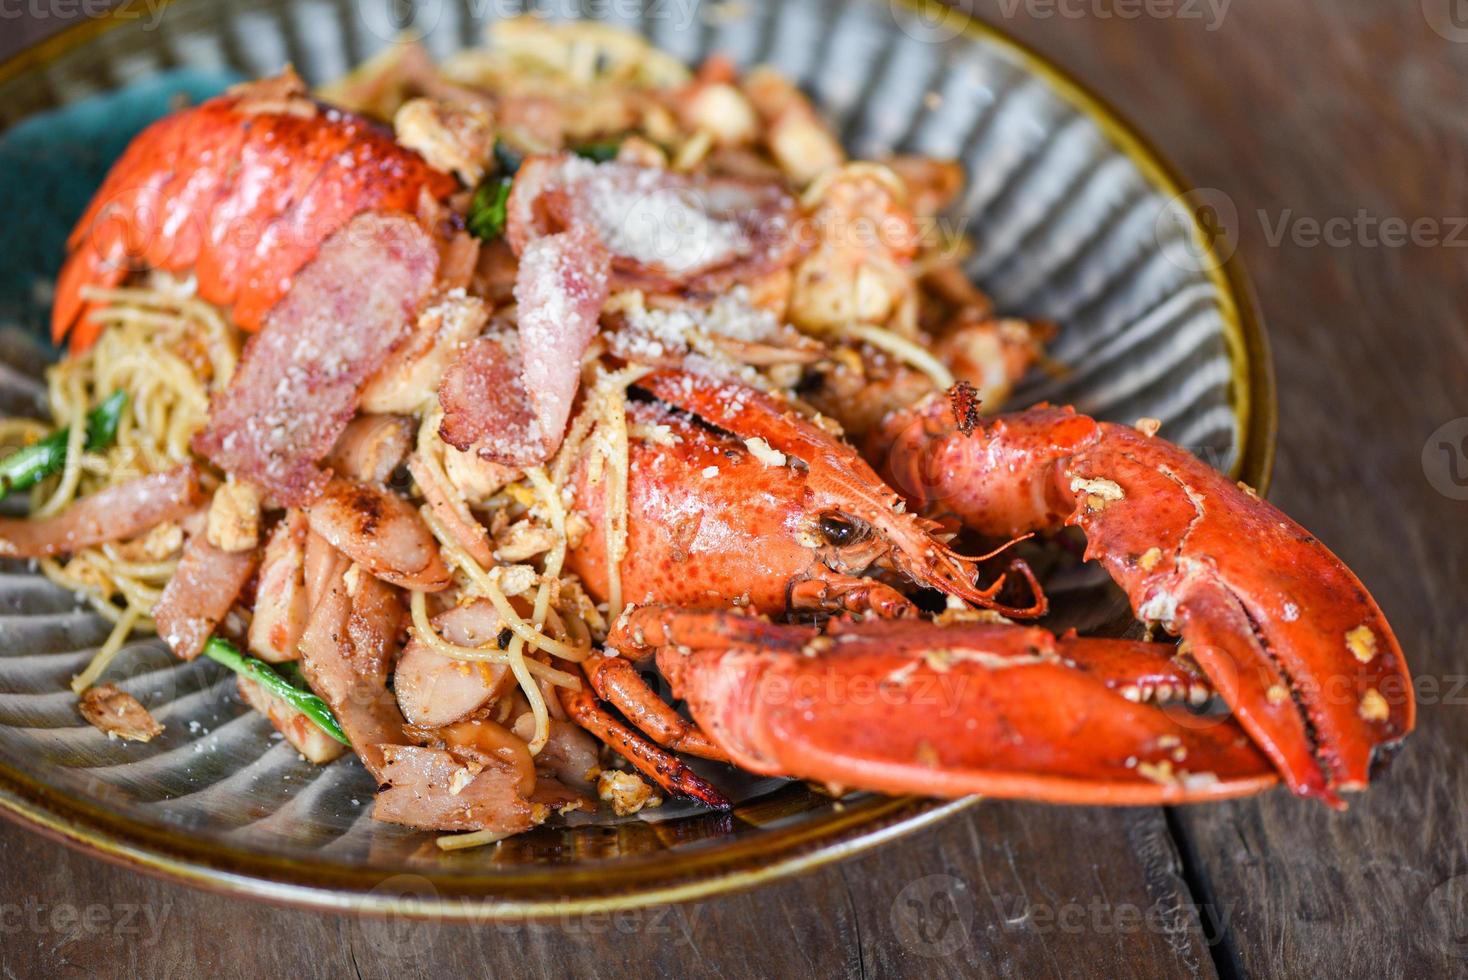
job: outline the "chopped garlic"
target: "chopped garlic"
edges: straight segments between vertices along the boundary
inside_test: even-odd
[[[1347,647],[1356,659],[1363,664],[1372,662],[1378,652],[1376,636],[1369,626],[1363,624],[1346,633],[1345,639]]]
[[[258,492],[251,484],[229,481],[219,486],[214,495],[207,516],[206,532],[209,543],[225,552],[240,552],[252,549],[258,545],[260,501]]]
[[[603,770],[597,780],[597,792],[601,800],[611,803],[617,816],[625,816],[637,813],[645,807],[656,807],[661,805],[662,799],[655,795],[652,788],[638,774],[617,770]]]
[[[753,456],[765,465],[778,467],[786,464],[787,458],[784,453],[772,448],[766,440],[760,437],[753,437],[745,440],[745,444]]]
[[[1390,716],[1390,708],[1384,697],[1376,689],[1370,688],[1362,696],[1359,708],[1359,714],[1365,721],[1386,721]]]
[[[1074,493],[1083,492],[1087,494],[1087,503],[1093,510],[1102,510],[1110,503],[1124,499],[1125,494],[1120,485],[1110,479],[1102,478],[1089,479],[1080,477],[1073,477],[1070,484],[1070,490]]]

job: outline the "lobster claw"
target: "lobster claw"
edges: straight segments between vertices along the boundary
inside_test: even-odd
[[[649,605],[627,614],[607,642],[633,658],[656,651],[659,667],[703,731],[739,766],[758,773],[795,776],[865,790],[953,797],[974,794],[1068,803],[1139,805],[1211,800],[1254,793],[1277,782],[1276,772],[1236,723],[1128,699],[1139,678],[1177,675],[1166,646],[1124,641],[1057,638],[1043,629],[979,623],[940,624],[918,620],[834,621],[826,628],[769,625],[733,612],[689,612]],[[1190,681],[1176,676],[1179,691]]]
[[[1137,617],[1181,636],[1188,651],[1295,793],[1342,807],[1341,792],[1364,790],[1374,762],[1401,741],[1414,726],[1415,706],[1406,660],[1383,613],[1350,570],[1315,537],[1249,490],[1149,431],[1094,420],[1066,408],[1041,407],[968,428],[958,425],[952,406],[936,400],[888,421],[883,438],[888,471],[917,507],[940,505],[983,534],[1005,535],[1077,525],[1087,533],[1087,558],[1097,558],[1127,594]]]

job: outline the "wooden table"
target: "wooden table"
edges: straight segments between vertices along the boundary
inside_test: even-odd
[[[1197,186],[1218,189],[1237,205],[1243,260],[1256,285],[1273,341],[1281,391],[1280,444],[1272,498],[1328,542],[1364,579],[1396,626],[1421,685],[1421,727],[1388,774],[1344,815],[1275,793],[1258,800],[1178,811],[1070,809],[990,802],[894,845],[779,886],[699,904],[598,919],[475,928],[374,922],[275,908],[209,895],[104,865],[8,825],[0,825],[0,966],[5,977],[131,974],[206,977],[598,975],[855,976],[1447,976],[1468,964],[1468,660],[1468,503],[1454,477],[1468,473],[1468,269],[1468,12],[1452,0],[1215,0],[1196,3],[1191,0],[978,0],[978,11],[1024,38],[1122,107]],[[0,55],[60,25],[13,18],[0,19]],[[1391,218],[1417,223],[1415,244],[1395,244]]]

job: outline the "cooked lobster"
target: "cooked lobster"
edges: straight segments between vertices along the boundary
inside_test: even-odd
[[[1340,793],[1365,788],[1372,764],[1412,730],[1415,709],[1405,659],[1383,614],[1349,570],[1317,540],[1271,505],[1155,435],[1047,407],[980,423],[961,414],[966,398],[937,399],[890,418],[873,445],[907,500],[897,497],[843,444],[760,392],[727,382],[663,372],[643,382],[649,392],[704,423],[681,422],[677,446],[638,446],[629,500],[632,549],[622,569],[630,597],[659,604],[657,633],[641,610],[619,625],[608,646],[636,658],[663,647],[658,660],[704,730],[724,754],[750,768],[891,791],[964,793],[1132,803],[1198,799],[1259,788],[1266,757],[1294,792],[1340,806]],[[779,615],[816,607],[894,617],[915,611],[894,585],[850,576],[870,566],[886,566],[910,581],[967,600],[993,601],[996,588],[976,596],[968,576],[973,573],[914,511],[937,508],[982,533],[1002,538],[1075,524],[1087,532],[1088,550],[1126,591],[1139,618],[1183,636],[1183,655],[1166,646],[1064,637],[1057,641],[1022,626],[946,626],[909,618],[884,626],[839,624],[824,632],[767,627],[686,609],[734,604],[751,613]],[[955,670],[953,650],[982,683],[958,683],[949,732],[976,731],[980,717],[1013,733],[1006,766],[955,750],[951,768],[908,737],[933,721],[919,705],[872,700],[863,715],[847,704],[826,713],[815,698],[802,702],[803,718],[758,694],[765,671],[824,677],[839,689],[860,675],[876,686],[900,667],[908,679],[937,682]],[[1222,723],[1191,758],[1188,779],[1113,778],[1118,762],[1158,759],[1199,729],[1191,715],[1134,703],[1144,690],[1179,695],[1206,690],[1222,697],[1242,727]],[[593,668],[593,687],[630,717],[649,714],[674,724],[625,673]],[[1000,707],[991,674],[1038,657],[1030,712]],[[602,589],[600,533],[572,557],[594,595]],[[1062,745],[1072,762],[1093,750],[1094,786],[1045,766]],[[759,437],[791,460],[773,474],[741,445]],[[869,748],[870,772],[850,755],[821,762],[834,744]],[[1238,753],[1222,735],[1245,731],[1264,755]],[[1081,736],[1080,720],[1116,726],[1110,739]],[[1052,710],[1061,684],[1074,695],[1065,710]],[[679,646],[704,651],[684,661],[665,652]],[[717,477],[696,478],[711,459],[721,460]],[[877,751],[870,731],[890,733],[893,741]],[[777,744],[784,750],[761,753],[750,746]],[[873,656],[845,658],[848,647]]]
[[[590,689],[561,690],[566,710],[668,790],[727,806],[722,794],[673,755],[682,751],[771,773],[888,792],[983,794],[1086,803],[1173,803],[1254,793],[1282,778],[1295,793],[1338,805],[1414,726],[1414,701],[1405,659],[1381,611],[1343,563],[1279,510],[1154,434],[1046,406],[981,422],[963,386],[889,415],[862,454],[776,396],[706,375],[663,369],[641,380],[632,418],[672,438],[632,440],[628,493],[628,551],[618,570],[631,607],[584,668]],[[72,235],[53,315],[53,333],[81,350],[94,338],[87,288],[115,285],[135,269],[193,270],[200,294],[257,334],[195,447],[234,477],[257,484],[273,503],[307,509],[314,533],[325,536],[347,492],[319,467],[357,410],[363,388],[414,332],[412,319],[462,277],[462,218],[447,203],[459,185],[367,122],[310,102],[297,79],[264,82],[162,120],[130,146]],[[646,185],[697,202],[716,196],[694,182],[535,159],[515,186],[506,238],[519,257],[519,339],[489,334],[469,343],[438,389],[447,438],[463,450],[525,466],[555,452],[610,278],[670,283],[672,262],[612,242],[581,193],[598,182],[603,197]],[[981,586],[983,559],[959,554],[939,517],[1000,541],[1077,525],[1140,619],[1182,636],[1182,646],[1055,635],[1005,621],[1045,612],[1041,587],[1023,561]],[[574,476],[575,505],[593,524],[566,559],[595,599],[609,597],[603,485],[585,465]],[[727,251],[689,271],[703,282],[799,257],[800,249],[727,224]],[[440,588],[448,576],[431,554],[394,578],[392,557],[367,548],[352,558],[380,579]],[[652,657],[689,709],[692,723],[654,695],[632,664]],[[720,186],[718,196],[758,202],[788,224],[789,197]],[[455,716],[470,717],[504,688],[470,679]],[[945,595],[950,612],[925,619],[918,590]],[[1217,695],[1231,717],[1189,710]],[[1011,605],[1016,576],[1029,593]],[[459,321],[482,329],[484,311]],[[428,586],[409,576],[431,565]]]

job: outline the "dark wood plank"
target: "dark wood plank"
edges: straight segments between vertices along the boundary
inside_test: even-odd
[[[1280,460],[1272,495],[1359,570],[1397,626],[1418,674],[1437,685],[1418,734],[1380,787],[1343,816],[1320,812],[1282,796],[1175,814],[1198,891],[1228,930],[1220,957],[1225,970],[1257,975],[1445,975],[1467,957],[1468,855],[1458,827],[1468,799],[1463,639],[1468,622],[1459,585],[1468,577],[1465,505],[1435,492],[1421,464],[1424,442],[1439,425],[1468,413],[1465,252],[1449,247],[1373,248],[1356,236],[1343,248],[1270,243],[1264,229],[1284,218],[1468,216],[1468,124],[1461,108],[1468,50],[1433,33],[1416,2],[1232,0],[1214,31],[1205,18],[1097,16],[1111,5],[981,0],[976,8],[1056,58],[1123,107],[1199,186],[1220,189],[1238,208],[1243,260],[1258,287],[1274,343],[1282,390]],[[472,927],[385,923],[271,908],[201,893],[106,866],[4,824],[0,832],[0,975],[382,976],[531,974],[790,975],[1208,976],[1215,972],[1165,824],[1158,811],[1072,811],[993,803],[913,839],[782,885],[697,905],[603,919]],[[5,21],[0,56],[56,25]],[[138,914],[123,928],[130,905],[152,910],[165,926],[155,934]],[[92,914],[92,926],[49,918],[61,906]]]
[[[763,978],[772,976],[993,977],[1214,977],[1213,967],[1160,810],[1065,809],[996,803],[981,806],[913,839],[773,887],[701,903],[539,922],[458,924],[355,918],[281,909],[193,890],[112,867],[3,824],[0,832],[0,976],[195,975],[220,980],[266,976],[351,976],[405,980],[451,976],[598,976]]]
[[[1431,481],[1451,481],[1446,454],[1424,469],[1423,446],[1437,427],[1468,414],[1468,263],[1468,182],[1463,178],[1468,136],[1460,95],[1468,81],[1468,46],[1435,34],[1418,3],[1235,1],[1217,32],[1178,19],[1006,21],[1041,49],[1054,54],[1135,116],[1197,184],[1225,192],[1241,216],[1242,258],[1258,290],[1274,344],[1281,393],[1279,459],[1271,497],[1328,542],[1364,578],[1400,634],[1422,693],[1420,728],[1384,779],[1346,814],[1332,814],[1276,793],[1256,801],[1182,811],[1179,818],[1209,890],[1218,897],[1237,965],[1255,976],[1443,976],[1462,971],[1468,954],[1468,843],[1460,830],[1468,802],[1468,696],[1463,585],[1468,567],[1468,503],[1439,494]],[[1269,240],[1280,222],[1354,217],[1362,210],[1375,218],[1432,219],[1457,245],[1382,246],[1367,228],[1349,230],[1340,248],[1290,234],[1277,245]]]

